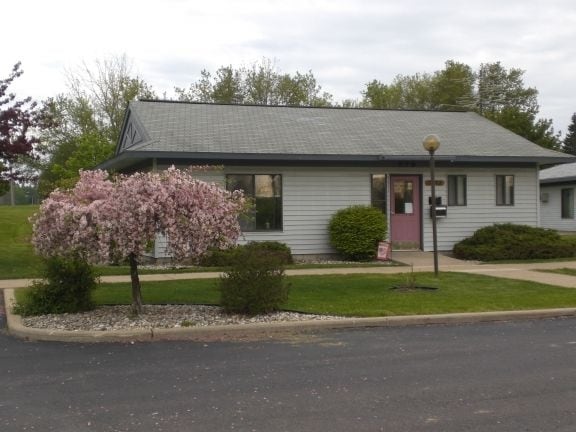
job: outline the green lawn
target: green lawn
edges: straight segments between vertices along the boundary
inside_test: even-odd
[[[406,275],[348,275],[326,276],[294,276],[288,278],[292,286],[289,299],[283,308],[303,312],[363,317],[470,312],[576,307],[576,290],[529,282],[458,273],[441,273],[438,280],[430,273],[419,273],[416,278],[416,284],[439,287],[434,291],[417,290],[403,291],[390,289],[395,285],[402,285],[406,280]],[[142,286],[144,302],[156,304],[218,304],[219,298],[216,279],[146,282]],[[99,304],[130,304],[130,284],[103,284],[94,292],[94,299]],[[17,297],[25,295],[25,290],[17,290]]]
[[[576,269],[570,268],[561,268],[557,269],[541,269],[537,271],[548,273],[554,273],[567,275],[572,276],[576,276]]]
[[[42,268],[42,260],[35,255],[30,240],[33,228],[28,220],[37,210],[39,206],[0,206],[0,279],[32,278],[41,276]],[[140,274],[176,273],[191,272],[216,272],[226,270],[222,268],[210,267],[202,268],[198,267],[175,268],[139,269]],[[375,263],[340,264],[299,264],[288,266],[288,268],[313,268],[366,267],[388,265],[389,264]],[[130,275],[130,270],[128,266],[98,266],[95,271],[100,275]]]
[[[4,279],[8,279],[24,277],[36,277],[40,275],[41,260],[34,255],[30,240],[32,229],[28,219],[37,210],[38,206],[0,206],[0,278]]]

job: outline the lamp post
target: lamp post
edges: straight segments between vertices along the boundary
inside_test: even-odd
[[[434,153],[439,148],[440,144],[439,138],[436,135],[432,134],[425,137],[423,141],[423,148],[428,151],[430,155],[430,164],[431,186],[431,199],[432,201],[431,206],[433,241],[434,271],[436,277],[438,277],[439,270],[438,267],[438,257],[437,234],[436,196],[435,189],[435,164]]]

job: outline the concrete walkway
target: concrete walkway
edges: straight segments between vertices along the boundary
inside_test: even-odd
[[[533,263],[495,264],[482,264],[478,262],[457,260],[441,253],[439,256],[439,270],[443,271],[471,273],[504,278],[530,281],[570,288],[576,288],[576,277],[572,276],[553,273],[546,273],[537,270],[544,270],[565,268],[576,269],[576,261]],[[426,252],[396,252],[392,254],[394,260],[410,265],[413,265],[414,271],[423,272],[433,271],[433,254]]]
[[[576,288],[576,277],[572,276],[550,273],[544,273],[536,270],[567,268],[576,269],[576,261],[536,263],[508,264],[483,264],[473,261],[464,261],[453,258],[445,254],[439,254],[439,271],[472,273],[505,278],[531,281],[571,288]],[[392,259],[407,265],[403,266],[387,266],[361,267],[298,269],[285,270],[288,276],[300,275],[368,274],[393,274],[413,272],[430,272],[434,270],[432,253],[417,251],[394,251]],[[140,281],[158,281],[204,279],[218,278],[222,273],[216,272],[197,272],[195,273],[180,273],[140,275]],[[0,289],[12,289],[30,286],[34,279],[9,279],[0,281]],[[122,276],[102,276],[101,281],[107,283],[115,283],[130,282],[130,275]]]
[[[14,301],[14,289],[28,286],[32,279],[0,280],[0,288],[5,290],[6,306],[6,319],[10,334],[24,338],[38,340],[80,341],[78,342],[153,340],[159,339],[220,340],[259,338],[304,332],[330,329],[360,327],[421,325],[434,324],[455,324],[523,319],[534,319],[576,316],[576,308],[524,311],[513,311],[406,316],[367,318],[353,318],[342,320],[290,322],[272,324],[266,323],[232,326],[219,326],[203,328],[154,329],[101,332],[89,331],[72,331],[28,328],[22,325],[21,317],[10,313],[10,306]],[[441,272],[445,271],[482,274],[491,276],[540,282],[568,288],[576,288],[576,277],[536,271],[540,269],[576,268],[576,261],[547,263],[485,265],[475,262],[457,260],[442,254],[439,258],[439,268]],[[422,252],[393,252],[393,259],[408,265],[403,266],[353,267],[348,268],[296,269],[287,270],[287,275],[380,274],[433,271],[433,254]],[[219,277],[220,273],[204,273],[157,274],[140,276],[142,281],[181,280]],[[103,282],[129,282],[129,276],[106,276],[101,278]]]

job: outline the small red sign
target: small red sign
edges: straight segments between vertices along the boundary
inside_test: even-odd
[[[377,259],[383,261],[387,261],[391,260],[391,246],[390,242],[379,242],[378,247],[377,255]]]

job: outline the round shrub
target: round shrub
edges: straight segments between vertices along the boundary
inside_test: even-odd
[[[360,261],[374,259],[376,255],[378,242],[385,239],[387,232],[387,223],[385,215],[378,209],[370,206],[352,206],[338,211],[332,217],[329,224],[329,229],[330,243],[344,258],[356,261]]]
[[[515,224],[495,224],[495,225],[482,228],[476,231],[472,236],[461,241],[453,247],[453,252],[456,257],[462,259],[485,261],[514,260],[541,259],[549,259],[571,257],[576,256],[576,244],[572,241],[565,239],[555,231],[547,229]]]
[[[282,303],[286,301],[288,296],[289,286],[286,281],[282,261],[282,257],[278,254],[255,248],[242,248],[238,253],[233,267],[221,277],[219,282],[220,294],[220,303],[226,313],[237,313],[249,315],[265,314],[278,310]]]
[[[95,308],[91,297],[92,291],[96,287],[98,282],[91,265],[81,258],[54,258],[47,259],[45,263],[44,278],[40,281],[34,282],[30,291],[23,302],[17,304],[14,309],[15,313],[25,316],[36,315],[84,312]]]

